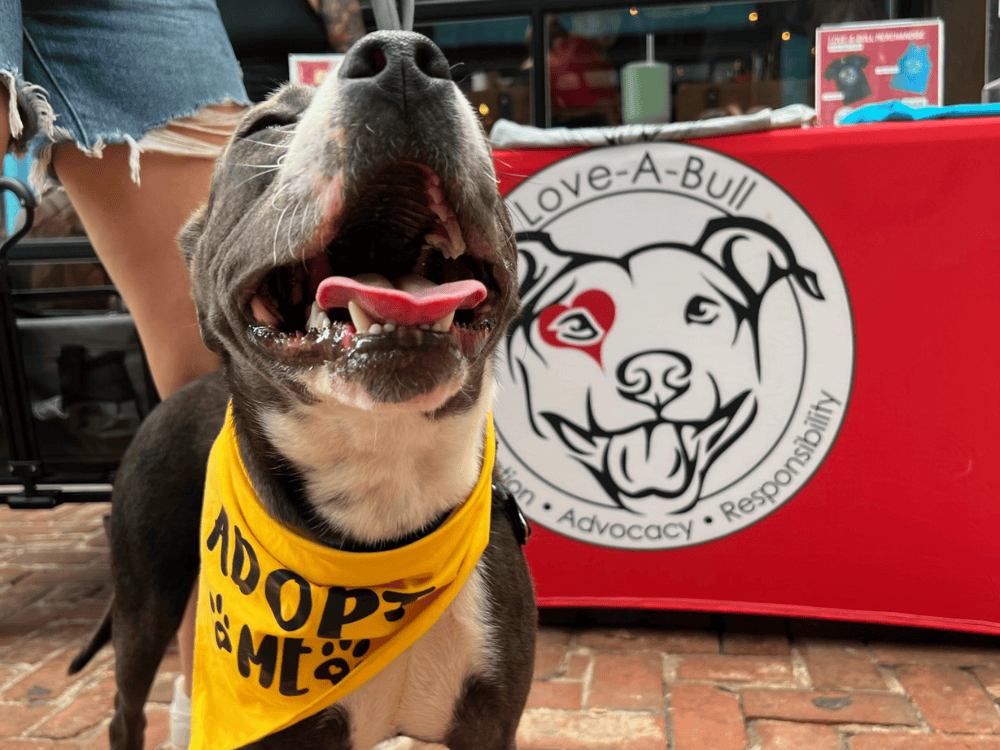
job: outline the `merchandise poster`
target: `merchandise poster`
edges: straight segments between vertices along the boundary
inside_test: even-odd
[[[914,20],[827,25],[817,28],[815,78],[817,121],[820,125],[838,124],[845,115],[864,105],[897,100],[912,107],[943,105],[944,28],[941,19]]]
[[[345,54],[335,53],[327,54],[289,54],[289,79],[291,83],[317,86],[321,84],[325,77],[335,73]]]

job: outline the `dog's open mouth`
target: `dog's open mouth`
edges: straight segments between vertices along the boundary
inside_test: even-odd
[[[244,311],[253,339],[274,359],[285,366],[306,367],[338,360],[355,351],[386,356],[390,352],[405,352],[412,359],[416,350],[450,350],[470,358],[478,354],[490,331],[502,290],[490,252],[474,234],[464,233],[445,195],[440,177],[431,168],[411,162],[398,162],[380,167],[334,209],[331,226],[323,231],[323,241],[297,261],[272,269],[246,293]]]

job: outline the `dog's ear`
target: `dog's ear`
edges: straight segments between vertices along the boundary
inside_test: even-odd
[[[195,301],[199,327],[203,340],[208,348],[225,357],[227,356],[225,349],[219,339],[210,333],[211,328],[205,324],[208,313],[203,304],[199,304],[199,290],[197,270],[195,266],[197,251],[206,227],[209,211],[209,205],[205,204],[192,215],[177,235],[177,242],[186,265],[191,285],[192,297]]]
[[[742,217],[724,217],[709,221],[701,237],[693,249],[718,264],[750,298],[761,298],[774,283],[791,276],[805,292],[819,300],[824,299],[816,274],[800,265],[791,246],[782,233],[767,223],[754,219]]]

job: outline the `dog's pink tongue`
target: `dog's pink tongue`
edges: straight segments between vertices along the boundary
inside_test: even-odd
[[[434,286],[424,280],[425,288],[416,288],[412,282],[390,282],[384,279],[385,285],[363,283],[353,279],[335,276],[323,280],[317,289],[316,302],[322,309],[345,308],[352,301],[360,305],[371,315],[400,325],[413,326],[432,324],[456,310],[474,308],[486,298],[487,290],[481,282],[473,280],[456,281]],[[389,287],[393,283],[399,284],[405,288]]]

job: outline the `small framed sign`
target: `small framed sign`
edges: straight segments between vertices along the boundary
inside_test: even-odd
[[[337,53],[327,54],[289,54],[289,79],[291,83],[319,86],[326,76],[335,73],[345,55]]]
[[[835,125],[847,114],[863,105],[897,100],[911,106],[938,106],[943,104],[944,62],[944,29],[942,19],[913,20],[827,25],[817,28],[815,81],[817,121],[820,125]]]

